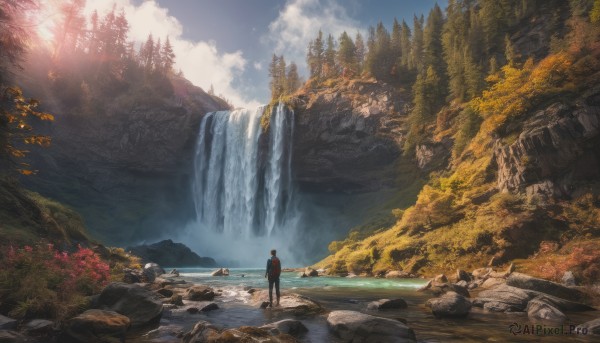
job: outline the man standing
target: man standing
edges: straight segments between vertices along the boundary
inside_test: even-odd
[[[276,255],[276,251],[274,248],[271,252],[271,258],[267,260],[267,265],[266,270],[265,277],[268,277],[269,287],[269,306],[272,307],[273,305],[273,295],[272,297],[273,286],[275,285],[276,294],[277,300],[276,305],[279,306],[280,298],[280,281],[281,267],[281,263],[279,259]]]

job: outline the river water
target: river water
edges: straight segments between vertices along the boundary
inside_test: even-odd
[[[554,328],[556,324],[531,322],[525,314],[490,313],[474,307],[469,316],[463,319],[436,319],[424,304],[432,295],[415,291],[427,281],[422,279],[393,279],[329,277],[299,278],[298,273],[284,272],[281,277],[281,292],[291,292],[304,295],[318,302],[328,310],[354,310],[378,316],[403,320],[415,331],[418,342],[600,342],[599,336],[566,335],[570,324],[576,325],[600,317],[600,312],[568,313],[569,320],[563,330],[563,334],[545,335],[526,334],[512,335],[508,327],[514,323],[522,325],[540,325]],[[223,292],[223,296],[214,299],[221,308],[218,310],[177,319],[177,323],[189,329],[199,320],[206,320],[216,325],[231,328],[244,325],[257,326],[287,318],[294,318],[290,315],[267,309],[259,309],[251,304],[251,297],[246,290],[250,288],[264,289],[268,286],[263,269],[230,269],[230,277],[212,277],[208,268],[179,268],[181,275],[186,281],[210,286]],[[326,315],[297,318],[307,326],[309,331],[301,341],[315,343],[342,342],[329,332],[326,321]],[[383,298],[403,298],[409,306],[405,309],[380,311],[369,311],[365,309],[369,302]]]

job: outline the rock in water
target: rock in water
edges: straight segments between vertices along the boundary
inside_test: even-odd
[[[148,282],[154,282],[155,279],[161,275],[165,273],[164,269],[160,267],[157,263],[146,263],[143,269],[143,275],[147,281]]]
[[[17,324],[17,320],[7,317],[0,315],[0,330],[12,330],[16,328]]]
[[[587,322],[578,326],[577,329],[581,333],[584,329],[587,330],[588,334],[600,335],[600,318],[597,318],[597,319],[590,321]]]
[[[454,292],[448,292],[442,296],[438,298],[431,299],[427,301],[426,305],[431,308],[432,313],[437,317],[466,317],[469,313],[472,305],[470,301],[466,298],[461,295]]]
[[[414,331],[403,323],[395,320],[373,316],[354,311],[341,310],[331,312],[327,318],[328,325],[335,335],[346,342],[360,342],[403,343],[416,342]]]
[[[163,266],[180,267],[216,267],[216,262],[211,257],[201,257],[188,247],[182,243],[176,243],[169,239],[149,245],[144,245],[126,248],[127,250],[132,252],[133,254],[142,258],[143,262],[153,262]]]
[[[382,299],[375,301],[371,302],[367,305],[367,309],[372,310],[398,309],[406,308],[407,307],[407,303],[402,299],[398,298],[399,299]]]
[[[271,334],[276,335],[283,333],[291,335],[297,337],[309,331],[301,321],[289,319],[285,319],[280,321],[267,324],[260,327],[260,328],[268,330]]]
[[[519,288],[531,290],[540,292],[564,299],[568,299],[577,301],[582,299],[584,296],[583,292],[577,289],[568,287],[557,283],[542,279],[537,278],[524,274],[515,272],[509,276],[506,282],[507,285]]]
[[[528,317],[534,319],[545,320],[562,323],[567,319],[566,315],[559,310],[558,309],[542,299],[536,298],[528,302],[527,309]]]
[[[211,273],[211,276],[229,276],[229,269],[225,268],[219,268]]]
[[[162,314],[163,305],[154,293],[136,284],[112,283],[105,287],[98,298],[96,307],[103,310],[113,311],[126,316],[131,320],[131,327],[136,328],[157,323],[160,319]]]
[[[67,321],[62,334],[68,337],[64,337],[59,341],[70,341],[74,339],[78,342],[106,342],[117,341],[117,339],[124,340],[126,332],[130,325],[130,318],[113,311],[93,310],[88,310],[83,313]]]
[[[191,287],[186,290],[185,295],[185,299],[193,301],[214,300],[215,294],[212,288],[205,286],[197,285]]]
[[[5,343],[26,343],[30,342],[30,341],[28,337],[18,332],[9,330],[0,330],[0,342]]]

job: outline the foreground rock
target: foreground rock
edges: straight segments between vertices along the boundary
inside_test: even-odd
[[[583,292],[578,289],[565,286],[557,283],[542,279],[537,278],[521,273],[512,273],[508,278],[506,282],[508,286],[531,290],[543,293],[565,299],[572,299],[576,301],[582,300],[585,296]]]
[[[229,276],[229,269],[225,268],[221,268],[216,270],[211,273],[211,276]]]
[[[407,307],[407,303],[403,299],[397,298],[399,299],[382,299],[375,301],[371,302],[367,305],[367,309],[370,310],[375,310],[398,309],[402,309]]]
[[[130,318],[112,311],[94,310],[89,310],[67,321],[64,327],[62,336],[60,342],[107,342],[120,340],[124,341],[126,332],[130,326]]]
[[[271,311],[288,312],[294,315],[299,316],[324,313],[324,308],[317,302],[307,297],[292,293],[284,293],[281,297],[279,305],[268,309]],[[267,290],[257,290],[252,294],[255,305],[264,308],[265,302],[268,304],[269,299]]]
[[[146,263],[143,269],[142,274],[144,278],[147,282],[154,282],[156,278],[163,274],[165,274],[165,270],[156,263]]]
[[[531,290],[518,288],[504,284],[492,289],[483,291],[479,293],[477,298],[473,302],[473,306],[482,307],[487,310],[497,312],[522,312],[526,310],[528,302],[535,298],[542,300],[562,311],[585,311],[594,310],[591,306],[563,299],[539,292]]]
[[[463,296],[454,292],[448,292],[442,296],[438,298],[431,299],[427,301],[426,306],[430,307],[433,314],[437,317],[466,317],[469,313],[472,306],[470,301]]]
[[[299,342],[293,336],[286,334],[272,334],[270,329],[244,326],[234,329],[221,330],[208,322],[204,321],[199,321],[191,331],[185,334],[182,340],[183,343],[210,342],[232,343],[236,342],[253,343],[294,343]]]
[[[23,343],[30,342],[27,337],[18,332],[9,330],[0,330],[0,342],[5,343]]]
[[[196,285],[187,289],[185,295],[185,300],[198,301],[213,300],[215,296],[213,289],[206,286]]]
[[[1,315],[0,316],[0,330],[12,330],[16,328],[17,324],[17,320]]]
[[[130,319],[132,328],[138,328],[158,323],[162,315],[163,305],[154,293],[138,285],[121,283],[112,283],[105,287],[98,298],[94,307],[104,310],[113,311],[128,317]]]
[[[596,319],[591,321],[589,321],[577,327],[577,331],[578,329],[580,333],[581,332],[586,329],[588,334],[600,335],[600,318]]]
[[[354,311],[349,311],[343,310],[341,311],[334,311],[329,314],[327,318],[327,322],[329,327],[336,336],[347,342],[370,342],[393,343],[416,342],[414,331],[403,323],[395,320],[373,316]]]
[[[287,334],[297,337],[301,336],[309,330],[306,327],[301,321],[289,319],[285,319],[277,322],[267,324],[260,327],[261,329],[265,329],[269,331],[272,335]]]
[[[126,248],[133,254],[140,257],[143,262],[153,262],[165,266],[192,267],[216,267],[216,263],[215,260],[209,257],[201,257],[188,247],[182,243],[176,243],[169,239],[152,244],[136,246]]]
[[[528,302],[527,311],[528,317],[532,319],[545,320],[549,321],[562,323],[567,319],[566,315],[549,303],[542,298],[536,298]]]

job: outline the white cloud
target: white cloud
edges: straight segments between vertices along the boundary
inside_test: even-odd
[[[274,21],[270,23],[268,36],[264,38],[264,41],[273,45],[276,54],[283,54],[287,61],[294,61],[301,66],[305,63],[306,50],[309,42],[317,36],[319,30],[322,30],[325,35],[331,34],[337,39],[342,32],[346,30],[352,37],[356,31],[361,29],[360,24],[349,16],[345,8],[337,3],[335,0],[289,0]]]
[[[179,21],[168,13],[168,9],[162,7],[154,0],[147,0],[136,6],[132,0],[116,0],[112,1],[100,0],[87,0],[85,11],[88,16],[96,9],[101,17],[116,5],[117,12],[124,10],[130,26],[129,39],[138,42],[144,42],[149,34],[153,34],[154,37],[163,39],[168,36],[173,46],[176,57],[175,69],[181,69],[188,80],[208,91],[212,83],[217,94],[222,94],[236,106],[255,107],[259,105],[258,101],[244,97],[236,87],[234,81],[245,69],[247,62],[241,51],[226,53],[218,51],[215,42],[193,41],[182,37],[183,27]]]
[[[262,70],[262,64],[259,62],[254,62],[253,67],[257,70]]]

